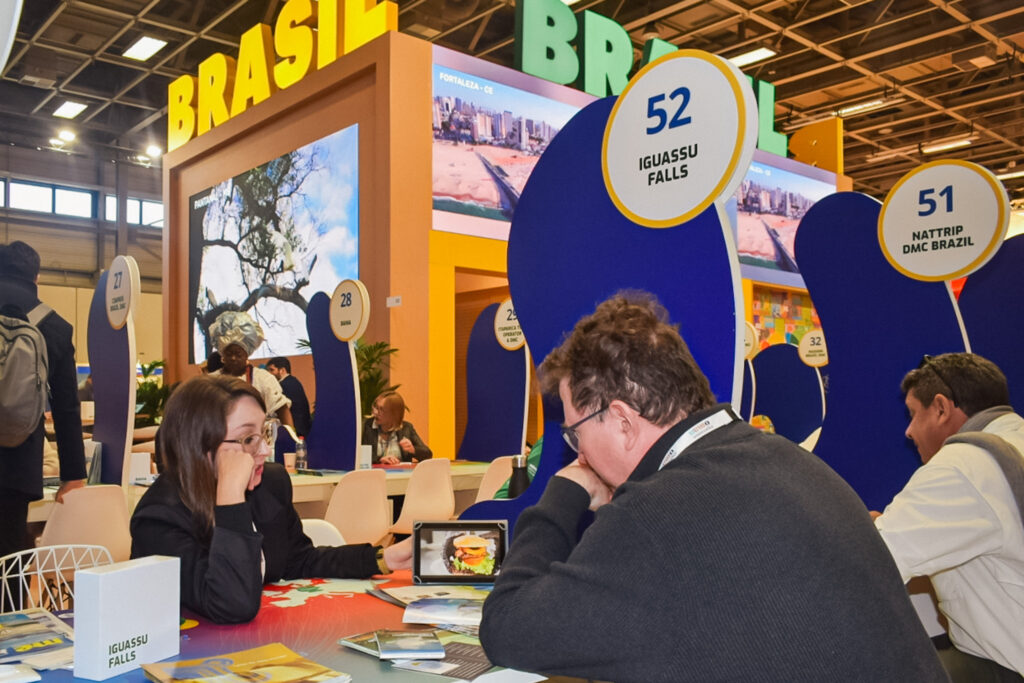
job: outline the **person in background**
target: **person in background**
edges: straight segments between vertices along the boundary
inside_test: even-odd
[[[432,457],[432,452],[419,436],[412,424],[404,420],[406,408],[403,398],[395,391],[381,393],[375,400],[372,409],[372,416],[364,423],[362,433],[362,445],[372,445],[372,463],[395,464],[403,461],[415,463]]]
[[[214,349],[209,355],[201,371],[205,374],[211,373],[221,369],[223,366],[223,362],[220,353]]]
[[[222,360],[222,368],[208,372],[212,376],[223,374],[243,378],[257,389],[262,396],[268,412],[279,419],[281,424],[294,426],[290,410],[290,401],[284,394],[278,381],[270,372],[249,363],[249,357],[262,342],[264,338],[262,330],[258,323],[244,311],[227,311],[218,316],[210,328],[209,334]]]
[[[184,382],[169,398],[157,441],[165,469],[141,499],[131,519],[132,558],[158,554],[181,558],[181,605],[221,624],[250,621],[259,611],[263,584],[280,580],[318,577],[363,578],[411,566],[411,540],[383,548],[362,544],[316,548],[302,530],[301,522],[293,506],[291,480],[281,465],[265,462],[270,450],[263,398],[253,386],[236,377],[201,375]]]
[[[895,567],[858,495],[819,458],[781,437],[762,432],[738,419],[727,404],[717,404],[707,381],[666,312],[650,295],[627,291],[600,304],[543,363],[540,370],[544,393],[559,392],[567,424],[561,433],[579,458],[550,478],[539,502],[519,515],[513,541],[484,609],[479,638],[491,663],[535,672],[621,682],[748,681],[948,681]],[[580,535],[580,522],[589,509],[596,510],[593,523]]]
[[[311,426],[311,419],[310,406],[303,386],[299,380],[291,374],[291,365],[289,359],[285,357],[280,356],[269,359],[266,365],[268,371],[278,379],[283,393],[291,401],[290,410],[296,433],[300,436],[304,437],[308,436]]]
[[[92,375],[90,372],[85,379],[78,385],[78,397],[80,402],[85,401],[94,401],[94,395]]]
[[[56,494],[56,500],[62,503],[65,492],[85,485],[86,472],[74,350],[71,325],[55,312],[50,312],[37,326],[45,340],[48,363],[48,381],[50,404],[58,448],[61,485]],[[40,414],[38,428],[20,445],[13,447],[0,447],[0,557],[32,546],[26,530],[29,502],[42,498],[44,419]],[[16,241],[0,246],[0,308],[5,314],[27,320],[28,313],[40,303],[37,286],[41,260],[36,250],[24,242]]]
[[[905,434],[917,447],[923,464],[881,514],[874,512],[877,527],[905,581],[916,576],[930,576],[942,612],[948,620],[951,647],[938,653],[954,681],[1024,681],[1024,500],[1024,419],[1009,406],[1009,389],[1003,372],[989,360],[972,353],[952,353],[924,359],[919,367],[907,374],[901,385],[911,420]],[[1005,472],[1019,483],[1016,499]],[[972,438],[991,439],[991,443],[954,440]]]

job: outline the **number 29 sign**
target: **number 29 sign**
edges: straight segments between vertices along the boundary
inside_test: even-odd
[[[329,317],[332,331],[339,340],[347,342],[357,339],[364,333],[368,324],[370,309],[370,304],[368,292],[364,284],[360,280],[346,279],[337,286],[332,295]]]
[[[671,227],[695,217],[718,198],[733,193],[751,161],[757,138],[757,111],[753,92],[745,76],[727,60],[700,50],[679,50],[654,61],[636,74],[616,101],[605,129],[602,158],[605,185],[613,202],[628,219],[648,227]]]

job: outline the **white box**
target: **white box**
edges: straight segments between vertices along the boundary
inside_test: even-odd
[[[178,654],[180,645],[180,559],[175,557],[151,556],[144,558],[75,571],[75,641],[74,676],[94,680],[102,680]]]
[[[371,469],[372,465],[372,445],[358,445],[356,469]]]

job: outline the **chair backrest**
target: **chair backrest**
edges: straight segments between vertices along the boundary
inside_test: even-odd
[[[331,523],[341,534],[347,544],[367,543],[376,544],[387,536],[392,522],[390,503],[387,498],[386,478],[385,471],[378,469],[354,470],[345,474],[334,489],[325,514],[325,520]]]
[[[445,458],[435,458],[422,461],[415,466],[409,481],[401,514],[391,529],[393,533],[404,534],[412,534],[412,523],[417,520],[428,521],[445,520],[453,518],[455,506],[454,494],[450,470],[450,461]]]
[[[492,461],[485,472],[481,480],[476,497],[475,502],[492,499],[494,495],[511,476],[512,472],[512,464],[513,456],[501,456]]]
[[[115,562],[130,559],[131,539],[129,527],[129,515],[123,489],[116,485],[93,485],[71,490],[64,494],[63,503],[54,505],[39,540],[39,546],[72,545],[99,545],[107,548]]]
[[[113,561],[109,551],[102,546],[88,545],[57,545],[40,547],[11,554],[0,558],[0,613],[36,607],[41,607],[54,611],[72,608],[74,597],[74,570],[109,564]]]
[[[345,544],[344,538],[335,526],[328,521],[314,518],[301,519],[304,534],[311,540],[314,546],[340,546]]]

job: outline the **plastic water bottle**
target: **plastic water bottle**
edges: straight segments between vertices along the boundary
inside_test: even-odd
[[[513,456],[512,465],[512,472],[509,483],[508,492],[509,498],[515,498],[522,494],[530,484],[529,474],[527,468],[527,456],[522,454]]]
[[[308,470],[308,453],[306,444],[303,437],[300,436],[295,446],[296,460],[296,471]]]

